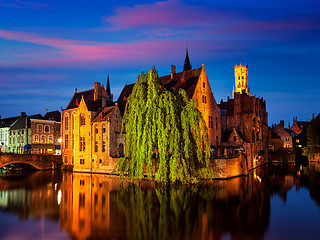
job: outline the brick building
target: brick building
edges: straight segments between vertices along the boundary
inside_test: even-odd
[[[254,96],[250,96],[250,91],[247,80],[248,72],[248,65],[235,66],[235,87],[233,90],[233,99],[228,99],[225,103],[222,99],[219,105],[220,110],[222,135],[227,135],[231,132],[236,133],[240,136],[234,136],[236,139],[227,137],[221,142],[221,147],[220,152],[225,154],[226,150],[230,151],[230,147],[238,151],[242,148],[248,160],[248,165],[249,169],[257,165],[263,158],[267,159],[267,154],[264,150],[268,149],[268,114],[266,110],[266,103],[262,98],[258,98]],[[238,141],[236,140],[241,136],[242,145],[240,146]]]
[[[212,91],[209,82],[206,72],[204,64],[198,68],[192,69],[189,59],[188,51],[187,50],[185,59],[184,68],[182,72],[176,72],[176,67],[173,65],[171,65],[171,74],[160,77],[160,79],[165,88],[169,90],[174,88],[177,89],[184,89],[188,95],[189,99],[196,99],[198,104],[198,108],[202,115],[208,127],[209,140],[212,147],[220,145],[221,135],[220,110],[216,102]],[[130,95],[133,89],[134,83],[129,85],[125,85],[117,101],[121,112],[123,114],[128,96]]]
[[[121,126],[121,116],[120,111],[117,105],[113,106],[112,97],[110,90],[109,78],[108,77],[107,91],[104,86],[97,82],[94,83],[94,89],[78,92],[76,91],[66,109],[62,110],[62,128],[61,132],[62,138],[62,152],[64,164],[72,166],[74,171],[93,172],[111,172],[120,156],[124,154],[125,137],[120,134]]]
[[[271,134],[269,144],[269,150],[271,146],[272,148],[272,143],[271,145],[273,139],[278,139],[278,138],[273,136],[277,135],[279,137],[282,143],[282,145],[280,149],[292,149],[293,147],[293,137],[289,132],[284,126],[284,122],[282,119],[279,124],[274,125],[271,129],[272,132],[273,130],[273,134]],[[273,149],[276,150],[278,150],[277,144]]]

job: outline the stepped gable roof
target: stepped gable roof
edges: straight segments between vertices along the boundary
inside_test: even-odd
[[[43,118],[45,120],[51,120],[59,122],[61,122],[61,115],[60,111],[56,110],[56,111],[47,112]]]
[[[110,107],[106,107],[94,118],[93,122],[106,121],[112,114],[116,107],[117,106],[108,106]]]
[[[165,89],[170,90],[173,88],[177,89],[181,88],[185,89],[189,99],[192,99],[194,92],[200,76],[202,70],[202,66],[198,68],[174,74],[172,80],[171,78],[171,74],[169,75],[164,76],[160,77],[160,80],[164,86]],[[123,114],[125,109],[126,102],[125,102],[130,94],[131,94],[133,90],[134,84],[129,84],[131,85],[125,85],[118,99],[118,104],[121,114]]]
[[[74,94],[68,105],[66,109],[70,109],[78,107],[82,98],[82,95],[87,104],[88,101],[94,101],[94,89],[90,89],[85,91],[79,92],[74,93]]]
[[[15,116],[17,117],[12,117],[0,119],[0,128],[10,127],[12,124],[20,118],[20,116]]]

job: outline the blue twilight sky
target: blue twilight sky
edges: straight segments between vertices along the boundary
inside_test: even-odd
[[[19,115],[22,110],[29,115],[38,113],[45,114],[46,108],[50,111],[66,107],[76,88],[80,91],[92,88],[95,80],[105,84],[107,75],[110,75],[111,88],[116,100],[125,83],[133,83],[139,73],[155,65],[160,76],[170,74],[170,64],[176,65],[178,71],[182,71],[186,44],[188,44],[191,63],[195,68],[205,64],[210,84],[217,102],[231,96],[234,83],[234,65],[242,63],[249,64],[249,75],[248,79],[252,94],[266,98],[270,125],[284,119],[286,123],[296,117],[301,120],[310,119],[312,113],[319,114],[320,106],[320,0],[249,0],[245,1],[209,0],[196,1],[192,0],[144,1],[95,0],[87,1],[65,0],[0,0],[0,116],[7,117]]]

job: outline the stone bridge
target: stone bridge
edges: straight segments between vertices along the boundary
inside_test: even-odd
[[[0,168],[12,164],[26,164],[32,166],[37,169],[40,170],[44,170],[55,169],[60,168],[60,167],[62,163],[62,159],[61,155],[49,155],[27,154],[2,154],[4,155],[0,155]]]

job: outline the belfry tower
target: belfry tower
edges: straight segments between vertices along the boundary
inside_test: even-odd
[[[238,93],[242,94],[245,93],[249,95],[250,97],[250,88],[248,88],[248,66],[247,64],[243,65],[241,64],[238,66],[237,64],[234,68],[235,74],[235,85],[233,88],[233,99],[234,97],[234,93]]]

